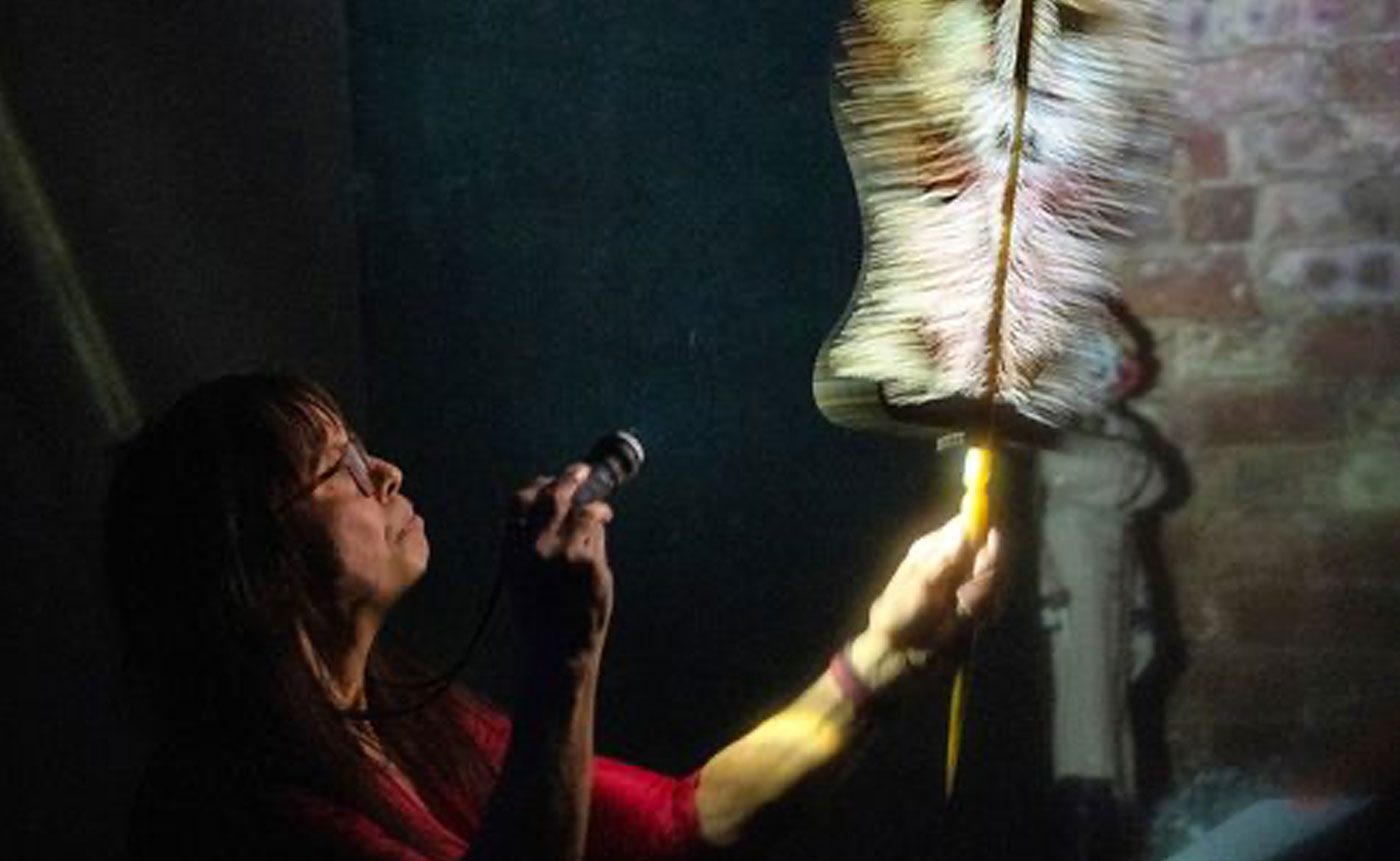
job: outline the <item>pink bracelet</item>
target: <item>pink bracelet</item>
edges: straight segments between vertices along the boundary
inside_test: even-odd
[[[857,674],[851,662],[848,652],[850,648],[848,644],[832,656],[828,670],[844,699],[848,701],[856,712],[860,712],[875,691]]]

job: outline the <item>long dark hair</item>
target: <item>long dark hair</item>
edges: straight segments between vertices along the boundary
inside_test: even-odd
[[[125,446],[112,477],[105,513],[104,561],[131,679],[145,695],[165,735],[215,752],[236,771],[232,785],[282,783],[315,791],[361,810],[410,842],[418,842],[376,787],[377,769],[357,738],[357,721],[370,722],[389,759],[408,776],[431,807],[451,821],[476,822],[493,776],[493,766],[460,730],[461,708],[485,708],[458,691],[413,708],[414,682],[423,676],[405,657],[377,644],[371,654],[367,686],[371,718],[338,711],[306,654],[307,639],[314,649],[333,628],[332,572],[298,536],[280,504],[313,476],[331,425],[345,423],[337,401],[320,385],[295,377],[261,374],[223,377],[192,390]]]

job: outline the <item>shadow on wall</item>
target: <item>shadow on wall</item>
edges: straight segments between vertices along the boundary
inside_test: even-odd
[[[1186,670],[1190,659],[1180,620],[1177,599],[1163,545],[1163,525],[1170,513],[1183,507],[1192,494],[1192,476],[1182,452],[1168,440],[1153,423],[1129,408],[1125,413],[1133,421],[1143,445],[1162,474],[1164,485],[1160,498],[1137,516],[1132,536],[1142,567],[1149,618],[1147,622],[1154,644],[1153,658],[1136,676],[1129,691],[1136,760],[1137,792],[1141,808],[1148,811],[1170,791],[1172,780],[1171,754],[1167,738],[1167,701],[1173,689]],[[1131,397],[1146,393],[1153,385],[1161,367],[1151,330],[1122,305],[1115,310],[1119,323],[1132,341],[1134,354],[1141,368],[1141,378]]]

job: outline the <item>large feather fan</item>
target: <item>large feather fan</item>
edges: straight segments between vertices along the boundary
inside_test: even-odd
[[[1160,16],[1154,0],[859,0],[841,35],[843,54],[836,67],[833,108],[861,201],[866,248],[861,281],[845,317],[821,353],[815,381],[819,403],[832,419],[845,423],[842,382],[874,383],[881,406],[912,406],[942,401],[984,404],[1051,426],[1101,405],[1104,341],[1110,335],[1112,239],[1123,236],[1150,183],[1137,152],[1145,141],[1159,141],[1171,65],[1161,37]]]

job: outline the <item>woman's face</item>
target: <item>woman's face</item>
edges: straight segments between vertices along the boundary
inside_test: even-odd
[[[320,453],[314,475],[322,478],[311,491],[292,503],[299,524],[306,532],[307,540],[326,555],[335,577],[334,590],[338,603],[352,618],[364,610],[381,616],[425,572],[429,556],[429,545],[422,518],[415,514],[412,503],[401,493],[402,473],[393,463],[368,455],[357,482],[355,457],[349,432],[340,422],[328,422],[326,443]]]

